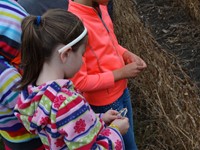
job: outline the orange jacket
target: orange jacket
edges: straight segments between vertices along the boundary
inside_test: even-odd
[[[123,67],[125,65],[122,56],[126,49],[120,46],[114,33],[113,25],[109,15],[107,11],[107,7],[100,4],[101,15],[98,15],[97,11],[94,8],[79,4],[70,0],[69,3],[68,10],[76,15],[81,19],[88,30],[88,42],[85,53],[83,59],[83,65],[79,72],[74,76],[72,80],[77,88],[81,91],[90,104],[97,106],[101,106],[110,104],[117,100],[122,94],[124,90],[127,86],[127,80],[121,80],[114,83],[114,77],[112,71],[119,68]]]

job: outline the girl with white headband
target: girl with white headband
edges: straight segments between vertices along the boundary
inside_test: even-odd
[[[22,45],[21,49],[22,59],[22,66],[24,71],[21,82],[19,83],[18,90],[22,90],[15,109],[15,114],[22,122],[28,131],[35,134],[38,134],[46,150],[68,150],[66,149],[74,150],[79,149],[83,150],[98,149],[107,149],[124,150],[124,144],[121,134],[125,134],[129,128],[128,119],[125,117],[119,117],[117,111],[111,110],[103,114],[95,114],[84,97],[77,92],[69,78],[73,77],[75,73],[79,70],[82,64],[82,56],[84,53],[87,42],[87,30],[76,16],[69,12],[59,9],[53,9],[55,10],[50,10],[41,16],[29,16],[24,19],[22,23]]]

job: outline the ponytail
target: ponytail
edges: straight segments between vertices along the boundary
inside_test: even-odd
[[[22,37],[21,52],[21,56],[22,62],[21,66],[23,70],[23,76],[20,85],[18,89],[20,90],[24,87],[28,85],[32,82],[35,82],[38,77],[43,65],[44,61],[42,58],[43,58],[43,53],[38,49],[41,49],[42,45],[41,40],[40,41],[41,37],[40,31],[39,31],[41,27],[41,23],[38,25],[36,22],[37,17],[33,16],[27,16],[22,22]]]
[[[22,58],[21,65],[23,70],[23,74],[22,79],[18,86],[17,90],[21,90],[28,86],[28,85],[36,82],[45,61],[48,61],[52,54],[55,47],[59,44],[63,44],[65,45],[73,40],[84,31],[84,27],[80,19],[73,14],[64,10],[60,9],[53,9],[55,10],[50,10],[46,12],[43,16],[33,16],[31,15],[26,17],[22,22],[22,33],[21,56],[21,60]]]

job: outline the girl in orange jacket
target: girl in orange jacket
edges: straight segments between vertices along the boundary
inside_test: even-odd
[[[115,35],[112,22],[107,11],[107,4],[109,0],[69,0],[68,10],[77,15],[81,19],[88,30],[88,43],[86,47],[86,51],[83,57],[83,64],[80,70],[73,79],[72,79],[77,89],[81,91],[92,107],[95,112],[100,113],[105,112],[111,108],[119,111],[120,109],[124,107],[128,109],[127,117],[129,118],[130,124],[130,128],[128,132],[124,137],[126,149],[134,150],[137,149],[134,138],[133,129],[133,116],[131,102],[129,92],[127,88],[127,78],[136,77],[140,72],[146,68],[146,63],[142,59],[121,46],[119,44]]]

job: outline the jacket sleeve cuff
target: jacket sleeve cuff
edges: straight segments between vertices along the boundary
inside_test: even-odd
[[[123,56],[124,52],[128,51],[128,50],[120,45],[119,44],[120,47],[119,52],[121,56]]]

